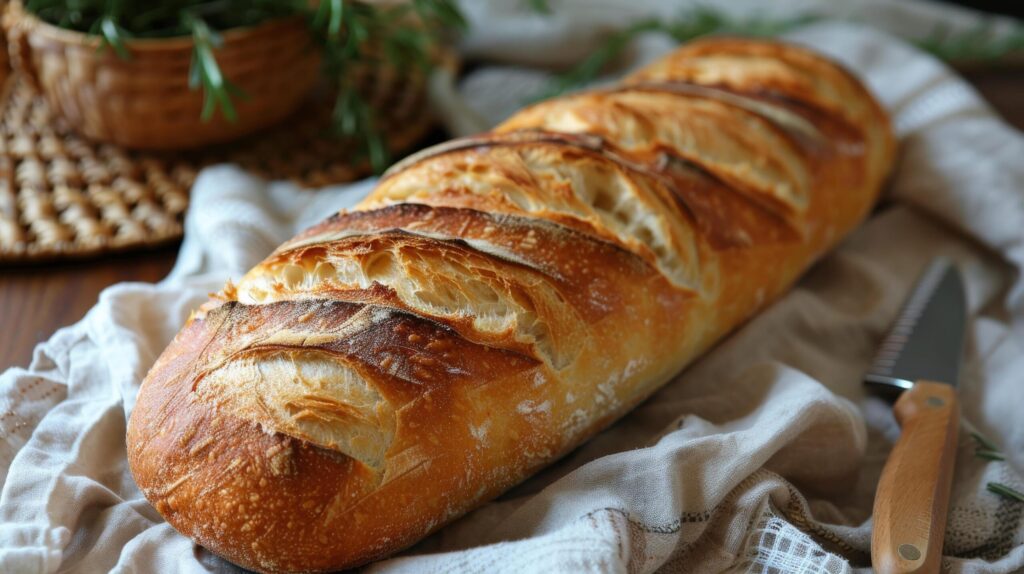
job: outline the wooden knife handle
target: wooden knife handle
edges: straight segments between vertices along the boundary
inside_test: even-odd
[[[942,548],[956,453],[959,418],[959,407],[954,390],[950,385],[919,380],[912,388],[901,395],[894,407],[894,414],[902,429],[901,434],[885,465],[877,488],[873,514],[872,561],[876,571],[881,574],[900,573],[938,573],[941,565]]]

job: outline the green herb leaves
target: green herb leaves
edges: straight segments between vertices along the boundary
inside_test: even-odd
[[[546,99],[580,87],[593,81],[615,58],[619,57],[634,39],[642,34],[650,32],[662,33],[681,43],[697,37],[713,33],[734,34],[750,36],[763,36],[776,35],[798,25],[814,21],[817,17],[809,15],[786,19],[762,19],[736,20],[723,13],[707,7],[701,7],[667,20],[657,19],[641,20],[612,35],[586,59],[567,72],[554,78],[547,87],[536,99]]]
[[[972,62],[995,60],[1014,52],[1024,50],[1024,27],[1019,26],[1008,33],[1000,35],[996,34],[990,22],[983,22],[975,28],[959,33],[955,33],[944,27],[939,27],[928,37],[918,42],[918,46],[939,58],[947,61]]]
[[[1004,497],[1020,502],[1024,502],[1024,493],[1002,484],[993,482],[989,482],[986,486],[987,490]]]
[[[118,56],[123,59],[129,59],[130,55],[124,43],[124,38],[128,33],[121,28],[111,16],[105,16],[96,22],[97,27],[103,40],[103,46],[112,48]]]
[[[354,90],[339,90],[333,111],[332,118],[335,128],[340,135],[352,138],[363,138],[364,152],[375,171],[381,171],[387,164],[389,157],[387,146],[382,133],[378,128],[375,122],[372,109]]]
[[[426,74],[434,63],[438,45],[450,31],[466,28],[466,22],[452,0],[408,0],[398,3],[371,4],[352,0],[177,0],[25,0],[26,8],[44,20],[59,26],[96,35],[101,38],[103,47],[111,49],[123,59],[132,57],[125,40],[132,38],[157,38],[190,36],[194,42],[188,85],[203,92],[202,120],[210,120],[219,112],[229,121],[237,121],[236,102],[248,96],[225,76],[217,60],[217,49],[222,43],[220,31],[255,25],[277,18],[302,15],[308,21],[310,31],[324,53],[325,74],[338,93],[333,116],[333,132],[359,142],[360,150],[378,172],[388,163],[388,150],[371,107],[359,92],[353,73],[356,68],[386,62],[403,74],[413,65],[418,72]]]
[[[409,67],[415,67],[418,72],[426,74],[434,63],[436,48],[448,31],[465,28],[465,20],[450,0],[417,0],[393,5],[375,6],[348,0],[323,0],[311,17],[311,26],[323,50],[326,76],[334,82],[338,93],[332,116],[334,132],[360,142],[360,149],[376,172],[382,171],[390,161],[387,145],[371,107],[359,92],[353,73],[357,67],[384,61],[399,73],[408,73]]]
[[[797,26],[820,20],[820,16],[810,13],[790,18],[761,18],[737,19],[721,11],[705,6],[686,12],[675,18],[643,20],[611,35],[587,58],[568,71],[554,78],[535,100],[546,99],[593,82],[603,70],[621,54],[637,36],[649,32],[662,33],[681,43],[702,36],[712,34],[726,34],[748,36],[768,36],[777,35]],[[961,62],[994,60],[1024,50],[1024,28],[1018,27],[1003,35],[996,35],[990,23],[983,22],[974,29],[956,33],[939,28],[927,38],[914,42],[921,48],[944,60]],[[548,2],[531,0],[530,4],[536,12],[551,14]]]
[[[991,440],[977,432],[972,431],[971,436],[977,442],[975,453],[976,457],[994,461],[1004,461],[1005,457],[999,450],[998,446]],[[1024,502],[1024,494],[1004,484],[995,482],[988,482],[985,489],[993,493],[1009,499]]]
[[[214,55],[214,49],[222,44],[222,39],[199,17],[189,12],[184,12],[181,17],[186,26],[191,29],[194,43],[193,54],[190,69],[189,84],[194,89],[202,87],[204,99],[200,118],[208,122],[219,107],[227,121],[234,122],[238,120],[232,97],[244,97],[244,93],[224,77]]]

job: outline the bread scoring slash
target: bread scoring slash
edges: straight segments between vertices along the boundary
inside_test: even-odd
[[[336,214],[291,240],[196,312],[146,376],[128,427],[128,454],[132,473],[147,498],[174,528],[234,563],[262,572],[329,571],[363,564],[397,552],[514,485],[595,434],[639,403],[730,330],[773,300],[868,213],[893,162],[895,144],[886,114],[861,84],[839,66],[803,48],[770,40],[710,39],[689,44],[613,86],[532,105],[490,132],[422,151],[394,167],[356,209]]]

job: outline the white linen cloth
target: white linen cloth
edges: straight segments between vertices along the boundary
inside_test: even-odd
[[[789,37],[840,59],[866,81],[893,114],[903,151],[882,206],[867,223],[808,273],[792,291],[747,324],[613,427],[509,493],[462,518],[400,556],[369,566],[371,572],[849,572],[865,568],[869,558],[871,504],[877,476],[897,432],[887,405],[864,394],[860,377],[918,273],[938,254],[954,258],[966,278],[971,314],[961,386],[964,427],[979,429],[1004,448],[1006,462],[977,459],[965,430],[961,435],[943,567],[952,572],[1014,572],[1024,568],[1024,506],[985,491],[986,482],[997,481],[1024,491],[1024,385],[1024,138],[994,115],[971,88],[935,60],[874,29],[825,22],[795,31]],[[124,428],[142,378],[193,308],[231,277],[236,279],[286,237],[362,197],[371,182],[313,192],[261,181],[224,165],[204,171],[195,185],[183,247],[175,270],[160,284],[121,283],[106,290],[86,317],[39,346],[28,369],[12,368],[0,376],[0,572],[228,572],[237,570],[174,532],[142,497],[126,468]],[[536,71],[481,68],[464,82],[460,91],[477,114],[493,122],[510,106],[499,98],[538,80]],[[474,4],[470,11],[478,31],[466,45],[470,52],[512,57],[495,15],[509,8],[497,1]],[[574,45],[594,40],[561,16],[558,24],[538,23],[533,47],[560,47],[545,27],[553,27]],[[649,1],[587,3],[602,15],[642,9]],[[641,61],[668,45],[646,38],[633,58]],[[916,2],[884,14],[906,11],[934,14]],[[522,63],[544,55],[524,47]],[[554,9],[580,9],[580,3],[565,2]],[[953,21],[965,14],[945,11]]]

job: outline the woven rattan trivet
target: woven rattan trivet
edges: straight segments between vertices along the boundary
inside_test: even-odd
[[[13,76],[4,81],[0,102],[0,265],[92,256],[108,252],[160,245],[181,238],[189,189],[202,166],[229,161],[270,179],[290,179],[307,188],[354,180],[369,171],[365,161],[354,162],[353,147],[328,134],[330,98],[311,104],[279,127],[228,146],[175,155],[136,152],[89,141],[71,132],[50,112],[45,102]],[[399,80],[381,73],[379,78],[363,78],[374,109],[388,111],[381,120],[392,150],[404,150],[423,137],[432,127],[421,79],[415,73]]]

